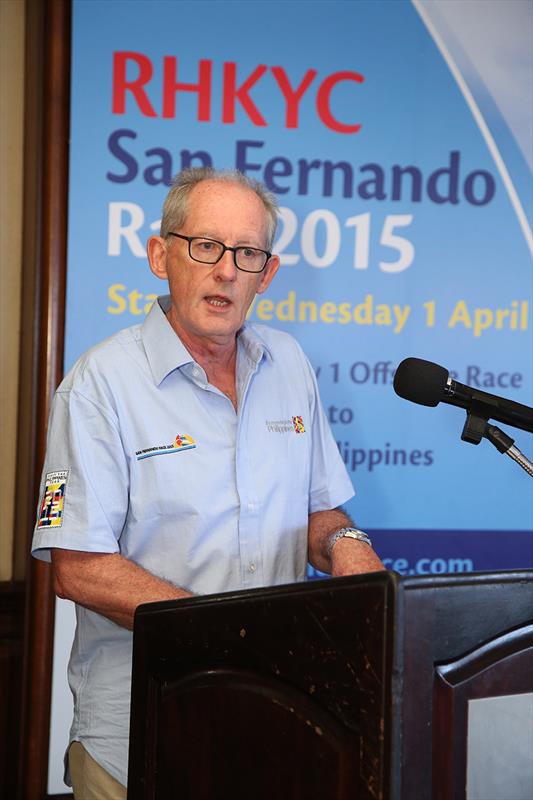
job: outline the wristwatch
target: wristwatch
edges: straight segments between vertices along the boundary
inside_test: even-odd
[[[328,544],[328,556],[331,557],[333,549],[338,540],[342,538],[348,538],[363,542],[371,547],[372,547],[372,543],[368,535],[360,529],[348,527],[344,527],[337,531],[331,535]]]

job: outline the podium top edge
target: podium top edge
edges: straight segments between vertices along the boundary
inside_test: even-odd
[[[367,585],[383,585],[384,589],[396,593],[406,591],[435,589],[450,586],[498,585],[524,583],[533,584],[533,569],[517,569],[511,570],[407,576],[402,576],[392,571],[387,571],[285,584],[196,596],[181,599],[146,603],[137,607],[135,614],[136,618],[157,612],[171,611],[202,606],[215,606],[221,603],[241,603],[247,599],[251,602],[274,600],[306,593],[317,594]]]
[[[329,592],[352,586],[362,586],[366,584],[392,586],[396,584],[399,576],[391,570],[340,577],[329,577],[298,582],[216,593],[201,595],[196,595],[176,600],[161,601],[139,605],[136,610],[135,616],[153,612],[204,605],[216,605],[220,603],[236,602],[272,599],[311,592],[312,593]]]

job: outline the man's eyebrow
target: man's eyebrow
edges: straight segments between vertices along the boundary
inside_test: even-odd
[[[257,240],[254,235],[249,237],[244,237],[238,240],[235,244],[229,245],[237,247],[242,246],[247,246],[263,250],[267,247],[260,244],[256,244]],[[203,232],[199,232],[201,233],[187,234],[193,238],[202,238],[211,239],[222,243],[227,244],[219,235]]]

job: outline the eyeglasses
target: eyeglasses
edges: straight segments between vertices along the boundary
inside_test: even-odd
[[[219,262],[226,251],[232,251],[234,264],[239,270],[247,272],[258,273],[263,271],[272,254],[264,250],[246,246],[230,247],[219,241],[207,238],[186,236],[169,231],[168,235],[182,239],[188,242],[188,251],[191,259],[198,262],[213,265]]]

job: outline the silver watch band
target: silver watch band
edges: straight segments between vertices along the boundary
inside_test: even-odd
[[[333,549],[338,540],[342,538],[349,538],[363,542],[371,547],[372,547],[372,543],[368,535],[360,529],[348,527],[344,527],[332,534],[329,539],[328,546],[328,556],[331,557]]]

